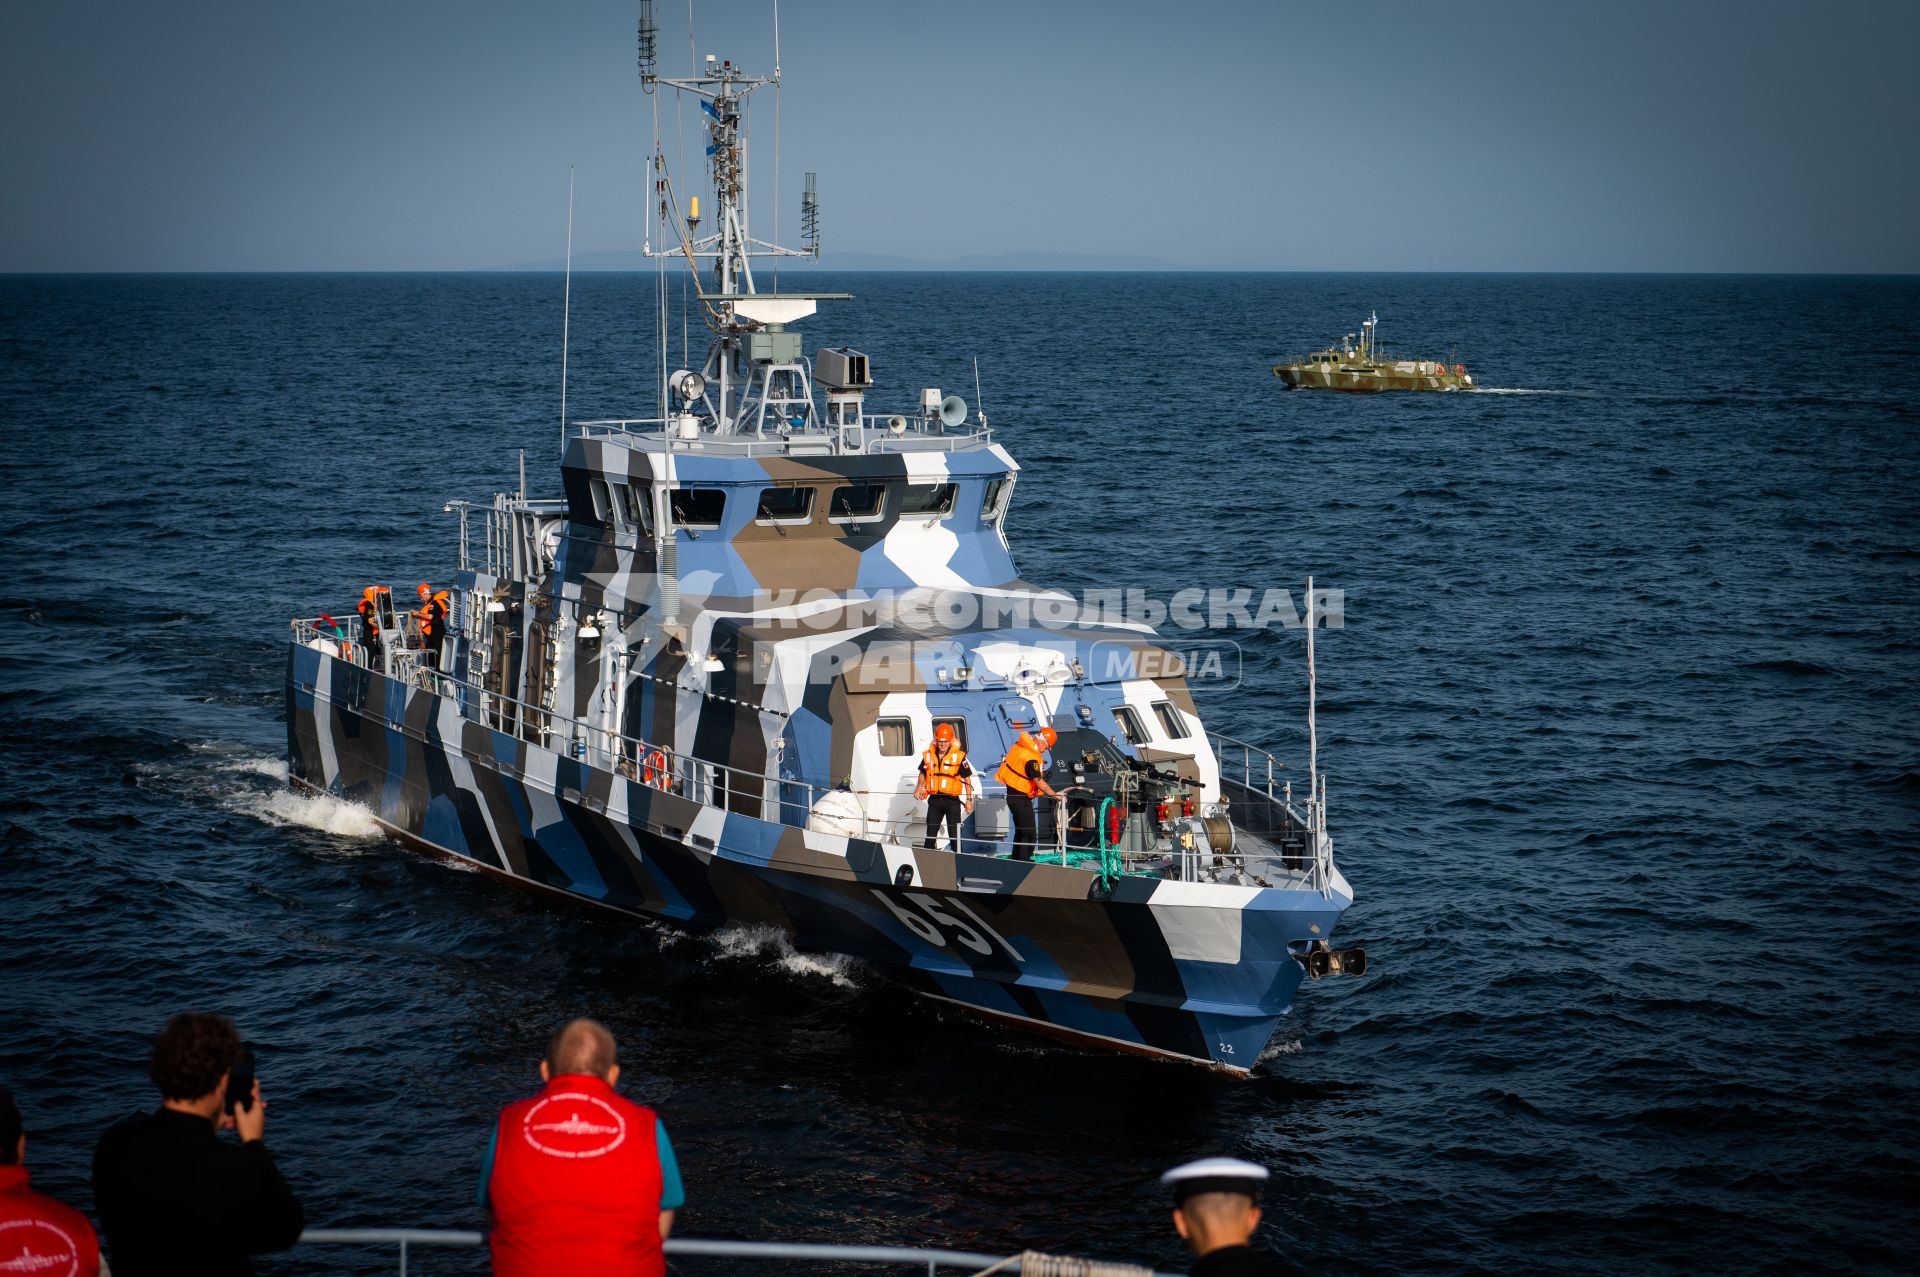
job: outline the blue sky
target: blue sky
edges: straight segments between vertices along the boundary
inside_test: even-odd
[[[1322,270],[1920,271],[1920,80],[1907,61],[1920,42],[1920,5],[1794,2],[1354,4],[787,0],[782,4],[781,225],[792,237],[803,171],[819,171],[828,248],[924,258],[1031,251],[1139,255],[1195,266]],[[0,9],[0,127],[8,173],[0,217],[0,270],[477,269],[558,257],[565,240],[567,166],[577,166],[576,251],[637,249],[649,113],[633,67],[637,0],[371,2],[14,0]],[[771,0],[725,0],[698,6],[698,48],[762,71],[772,65]],[[772,230],[773,94],[762,93],[751,116],[756,233]],[[685,7],[662,0],[662,43],[672,71],[687,63]]]

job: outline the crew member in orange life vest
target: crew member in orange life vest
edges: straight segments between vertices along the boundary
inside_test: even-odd
[[[490,1224],[491,1266],[496,1277],[570,1277],[575,1274],[610,1273],[665,1277],[663,1243],[685,1196],[667,1131],[652,1110],[624,1099],[613,1089],[619,1077],[614,1039],[604,1026],[590,1019],[575,1019],[557,1032],[539,1069],[545,1086],[538,1095],[507,1106],[499,1116],[483,1167],[479,1197]]]
[[[950,827],[952,850],[957,853],[962,850],[960,826],[963,815],[973,810],[973,773],[964,750],[957,742],[952,724],[941,721],[934,726],[934,741],[922,755],[915,798],[927,800],[926,826],[921,848],[930,851],[935,849],[943,822]]]
[[[1014,828],[1013,859],[1032,860],[1036,845],[1035,796],[1058,799],[1059,795],[1044,779],[1045,766],[1042,754],[1057,742],[1057,734],[1052,728],[1043,726],[1034,732],[1023,731],[1008,752],[994,778],[1007,787],[1007,801]]]
[[[363,591],[363,596],[357,608],[362,619],[362,642],[368,652],[370,665],[379,666],[382,662],[382,638],[378,618],[377,596],[382,587],[368,586]]]
[[[423,582],[418,585],[418,594],[422,604],[415,614],[419,619],[425,663],[436,668],[447,622],[449,594],[447,590],[433,591],[428,583]]]

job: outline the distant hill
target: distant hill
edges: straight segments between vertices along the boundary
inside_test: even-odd
[[[784,263],[784,269],[806,271],[1018,271],[1022,272],[1175,271],[1211,269],[1184,265],[1154,257],[1037,251],[989,255],[972,255],[941,259],[923,259],[864,253],[826,253],[817,263],[795,258]],[[575,255],[573,269],[580,272],[611,272],[652,270],[655,264],[636,251],[598,250]],[[550,272],[563,270],[564,260],[556,258],[493,268],[507,271]],[[756,274],[767,266],[756,266]]]

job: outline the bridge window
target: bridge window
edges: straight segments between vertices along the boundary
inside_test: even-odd
[[[943,723],[949,724],[953,728],[957,744],[965,751],[968,747],[968,741],[967,722],[964,716],[935,717],[932,721],[935,727]]]
[[[854,484],[836,488],[831,495],[829,517],[834,523],[859,523],[876,521],[881,518],[884,508],[885,486],[877,484]]]
[[[650,535],[652,531],[652,504],[650,488],[643,484],[630,483],[619,486],[618,490],[628,530],[638,530]]]
[[[814,493],[811,487],[764,488],[760,495],[756,518],[758,524],[803,524],[810,520]]]
[[[606,523],[612,519],[612,500],[606,480],[590,477],[588,484],[593,516],[596,521]]]
[[[1011,476],[1001,476],[990,480],[986,487],[981,516],[984,523],[994,524],[1005,511],[1012,486]]]
[[[881,718],[877,723],[880,753],[884,757],[910,757],[914,754],[911,723],[907,718]]]
[[[1187,739],[1190,734],[1183,717],[1175,706],[1170,701],[1153,702],[1153,708],[1164,732],[1171,739]]]
[[[932,516],[943,516],[951,512],[957,485],[950,483],[929,485],[909,485],[905,488],[901,503],[901,517]]]
[[[1143,724],[1136,711],[1131,706],[1120,706],[1113,709],[1113,714],[1122,734],[1131,743],[1137,746],[1145,744],[1149,738]]]
[[[669,500],[672,521],[675,526],[694,529],[705,528],[717,528],[721,526],[725,502],[725,490],[714,488],[676,488],[671,491]]]

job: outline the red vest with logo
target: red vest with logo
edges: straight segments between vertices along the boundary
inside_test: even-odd
[[[658,1222],[664,1177],[659,1162],[655,1113],[620,1097],[604,1080],[588,1075],[563,1075],[553,1078],[538,1096],[507,1106],[498,1122],[488,1197],[494,1220],[490,1243],[496,1277],[598,1273],[664,1275],[665,1267]]]
[[[28,1189],[28,1171],[20,1165],[0,1165],[0,1273],[23,1273],[38,1277],[97,1277],[99,1270],[99,1245],[91,1225],[80,1212]]]

